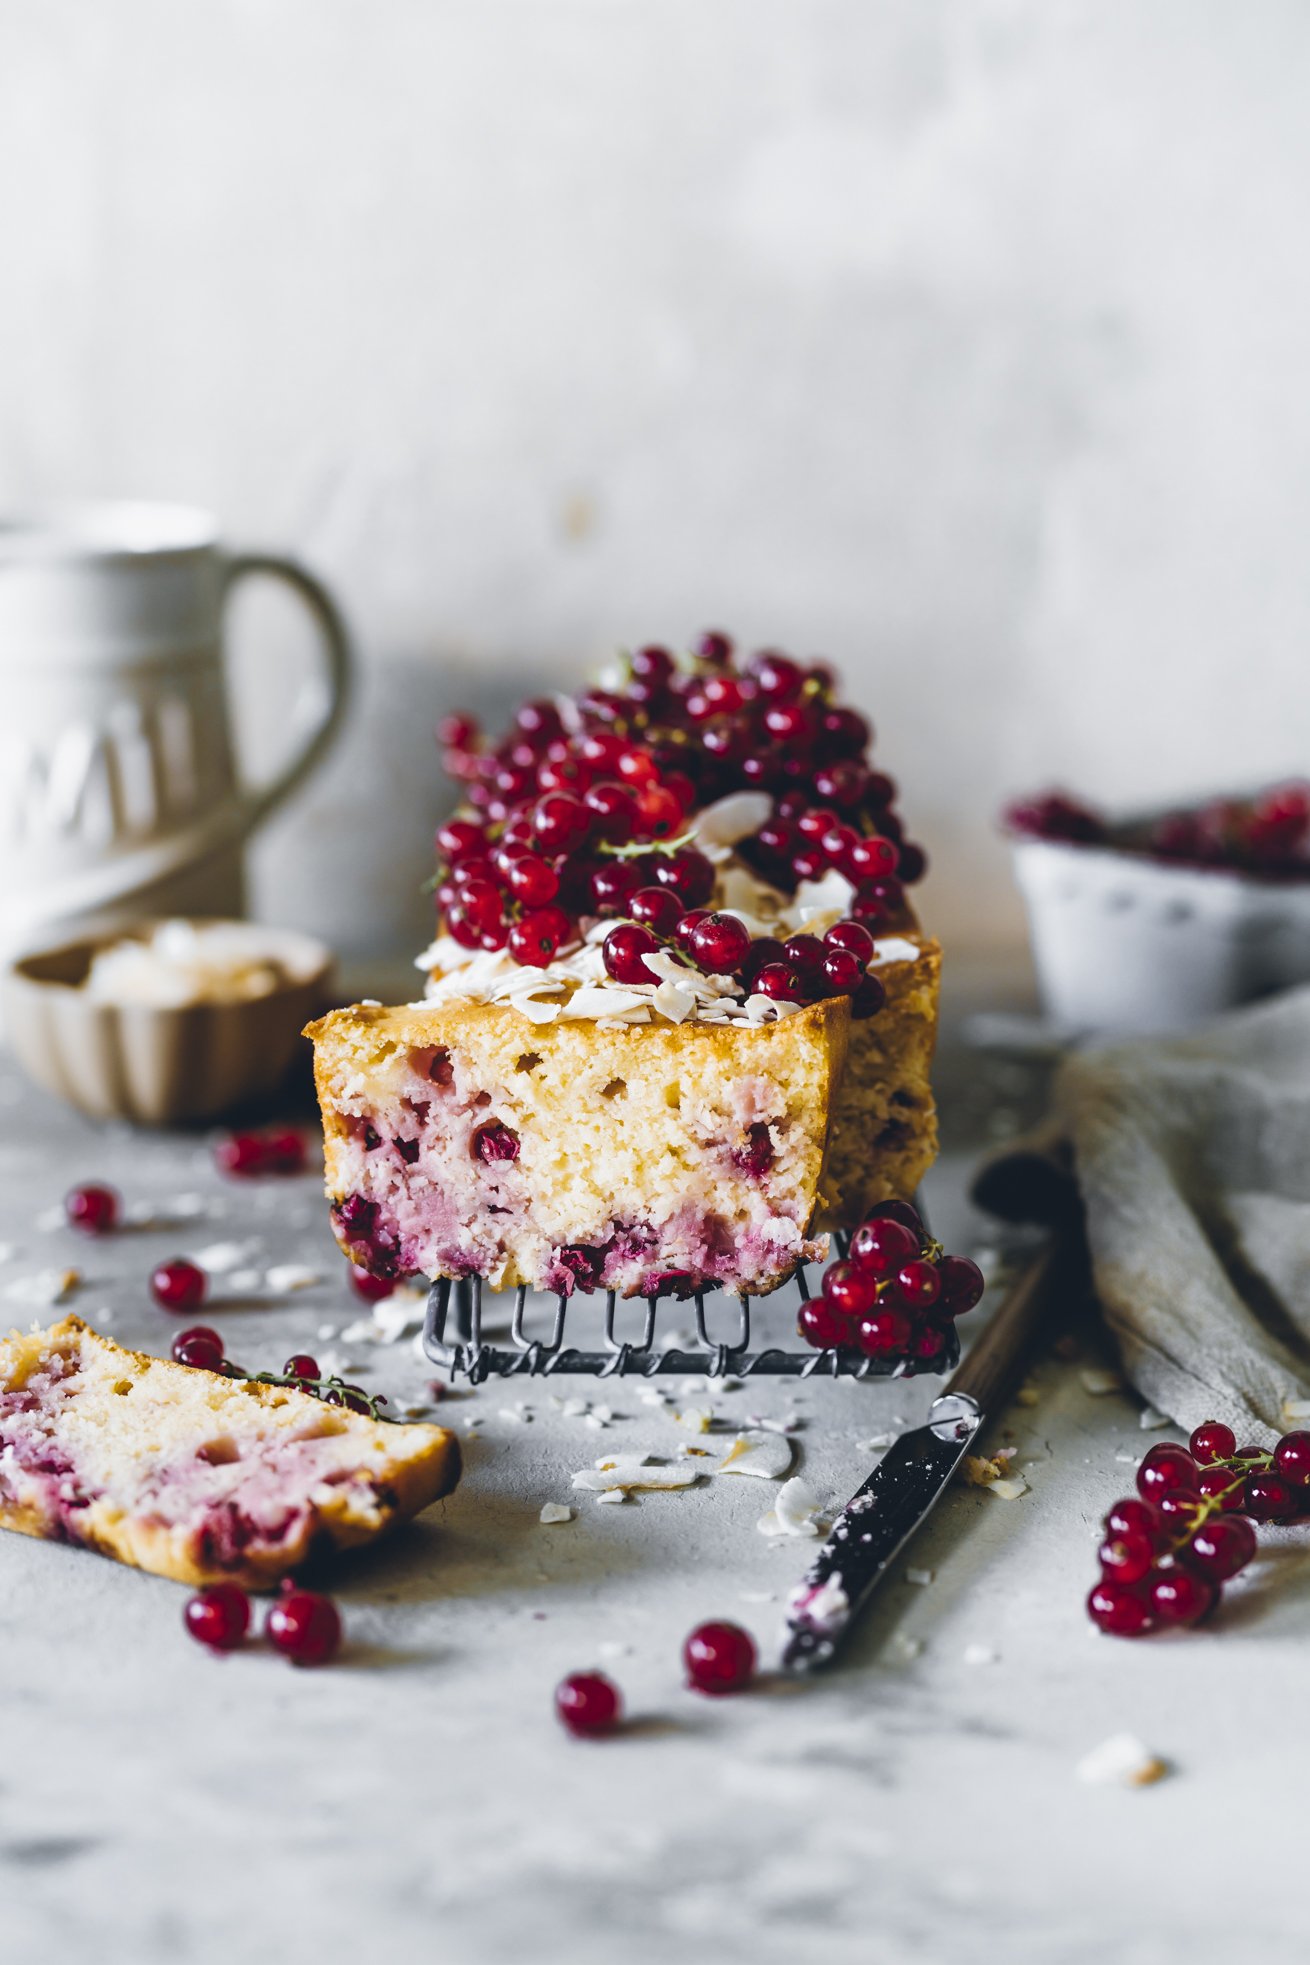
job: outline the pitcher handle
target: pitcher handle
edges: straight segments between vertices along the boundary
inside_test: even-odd
[[[307,606],[321,630],[320,651],[323,663],[319,689],[302,692],[294,715],[301,732],[297,751],[271,780],[244,793],[242,832],[251,833],[284,801],[325,756],[342,724],[350,695],[353,665],[349,634],[340,611],[322,584],[304,567],[291,558],[266,553],[240,553],[229,556],[224,569],[224,600],[240,580],[261,574],[289,584]]]

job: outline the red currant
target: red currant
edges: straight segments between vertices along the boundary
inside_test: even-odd
[[[869,930],[860,923],[853,920],[836,922],[828,929],[823,938],[825,947],[831,950],[843,950],[853,954],[863,969],[875,955],[875,941]]]
[[[856,1020],[865,1020],[876,1015],[886,1006],[886,989],[877,975],[870,973],[863,977],[851,1000],[851,1017]]]
[[[593,816],[579,797],[567,792],[551,793],[539,800],[532,814],[534,836],[542,848],[549,852],[564,852],[585,837],[590,829]]]
[[[611,1732],[619,1725],[622,1715],[622,1701],[618,1688],[602,1673],[578,1673],[565,1678],[556,1688],[554,1698],[556,1714],[568,1731],[579,1737],[597,1737]]]
[[[475,1157],[486,1163],[517,1160],[521,1145],[518,1136],[508,1127],[496,1121],[479,1127],[473,1135],[472,1150]]]
[[[941,1287],[941,1306],[943,1311],[953,1317],[968,1313],[981,1299],[985,1290],[985,1280],[979,1267],[967,1258],[952,1255],[943,1258],[937,1268]]]
[[[553,961],[561,945],[573,932],[572,923],[562,909],[551,905],[529,912],[510,930],[508,938],[509,953],[515,961],[525,966],[546,967]]]
[[[1249,1564],[1256,1552],[1257,1544],[1256,1534],[1249,1521],[1239,1516],[1207,1522],[1197,1529],[1182,1552],[1188,1565],[1214,1583],[1228,1580]]]
[[[627,912],[633,920],[650,929],[657,935],[666,938],[672,935],[684,911],[680,901],[675,893],[665,887],[641,887],[632,896],[627,905]]]
[[[914,1326],[906,1311],[897,1306],[881,1307],[874,1315],[861,1319],[857,1326],[856,1339],[860,1350],[869,1356],[898,1355],[905,1352],[912,1339]]]
[[[866,1222],[856,1232],[851,1241],[851,1259],[878,1278],[888,1278],[920,1255],[921,1239],[899,1220],[880,1217]]]
[[[684,848],[675,853],[660,855],[655,866],[655,881],[675,894],[684,909],[702,907],[711,898],[716,878],[713,863],[696,848]]]
[[[1266,1472],[1249,1475],[1245,1480],[1242,1498],[1242,1511],[1258,1522],[1277,1522],[1289,1518],[1296,1510],[1293,1490],[1286,1480],[1273,1473]]]
[[[822,966],[822,972],[826,988],[833,994],[853,994],[860,982],[864,972],[858,957],[851,951],[833,948],[825,955]]]
[[[745,1630],[731,1622],[718,1621],[701,1624],[688,1636],[683,1649],[683,1658],[690,1687],[706,1695],[719,1696],[739,1691],[749,1684],[756,1670],[757,1656],[753,1640]]]
[[[174,1360],[189,1367],[221,1373],[224,1363],[224,1347],[220,1335],[210,1327],[195,1326],[178,1333],[172,1340],[171,1353]]]
[[[752,992],[769,998],[774,1001],[799,1002],[803,1000],[803,992],[798,979],[790,966],[782,962],[771,962],[764,965],[754,976],[751,983]]]
[[[897,1272],[895,1280],[897,1288],[906,1302],[919,1309],[927,1309],[937,1302],[942,1288],[935,1264],[921,1259],[908,1262]]]
[[[1189,1453],[1181,1447],[1163,1441],[1151,1449],[1140,1464],[1136,1479],[1138,1490],[1144,1499],[1158,1502],[1165,1492],[1175,1488],[1194,1488],[1198,1470]]]
[[[658,952],[659,943],[649,928],[640,925],[621,923],[611,930],[604,940],[602,951],[604,965],[608,974],[618,983],[655,985],[657,978],[645,965],[644,956]]]
[[[69,1224],[91,1234],[100,1235],[108,1233],[116,1226],[120,1211],[120,1198],[116,1190],[104,1184],[88,1184],[73,1189],[65,1197],[64,1206],[66,1218]]]
[[[824,1296],[843,1316],[857,1318],[873,1311],[878,1302],[878,1283],[876,1277],[866,1268],[862,1268],[849,1260],[836,1262],[825,1273],[822,1286]]]
[[[1283,1480],[1294,1487],[1301,1488],[1310,1485],[1310,1432],[1298,1431],[1287,1434],[1280,1439],[1273,1453],[1273,1467]]]
[[[626,860],[612,860],[600,866],[591,876],[591,891],[595,907],[601,915],[623,912],[631,895],[642,883],[636,867]]]
[[[202,1268],[187,1259],[178,1257],[157,1266],[150,1275],[150,1292],[159,1306],[174,1313],[186,1314],[198,1307],[206,1295],[208,1280]]]
[[[1231,1428],[1219,1422],[1209,1421],[1195,1428],[1190,1437],[1189,1446],[1193,1457],[1198,1464],[1203,1466],[1231,1458],[1236,1451],[1236,1438]]]
[[[488,836],[482,827],[470,821],[454,819],[438,827],[435,837],[436,848],[453,866],[472,856],[485,854]]]
[[[244,1590],[232,1583],[221,1583],[207,1587],[189,1599],[184,1607],[184,1625],[189,1634],[212,1650],[227,1651],[237,1648],[243,1641],[249,1628],[251,1607],[249,1598]]]
[[[1115,1502],[1105,1518],[1105,1526],[1112,1536],[1124,1536],[1140,1533],[1154,1539],[1160,1531],[1161,1524],[1158,1512],[1152,1504],[1136,1497],[1129,1497]]]
[[[559,893],[559,879],[554,869],[538,856],[525,853],[514,860],[508,870],[506,883],[512,896],[528,908],[540,908],[553,901]]]
[[[1113,1635],[1131,1637],[1145,1634],[1152,1626],[1151,1612],[1147,1602],[1133,1587],[1103,1579],[1093,1588],[1087,1600],[1088,1614],[1102,1631]]]
[[[301,1589],[284,1587],[284,1593],[269,1610],[264,1632],[275,1648],[298,1666],[315,1666],[329,1661],[339,1649],[342,1636],[341,1620],[335,1604],[325,1595]]]
[[[268,1170],[268,1159],[264,1140],[260,1135],[247,1132],[236,1132],[219,1141],[215,1148],[215,1159],[220,1171],[230,1175],[244,1177],[263,1173]]]
[[[318,1381],[321,1375],[318,1361],[311,1354],[294,1354],[284,1363],[282,1376],[312,1381]]]
[[[1099,1556],[1103,1576],[1116,1582],[1130,1585],[1140,1582],[1150,1573],[1155,1561],[1155,1546],[1152,1538],[1140,1532],[1131,1532],[1105,1540],[1100,1547]]]
[[[1228,1466],[1215,1465],[1201,1468],[1196,1481],[1196,1489],[1205,1499],[1218,1502],[1221,1514],[1240,1513],[1244,1505],[1243,1491],[1244,1483],[1243,1477]]]
[[[1217,1600],[1217,1589],[1206,1577],[1187,1567],[1176,1566],[1158,1571],[1150,1591],[1152,1613],[1164,1625],[1188,1625],[1196,1622],[1212,1608]]]
[[[898,850],[891,840],[878,836],[856,839],[845,854],[843,869],[857,886],[865,881],[879,879],[897,872]]]
[[[674,792],[666,786],[651,785],[640,792],[636,803],[640,830],[648,838],[662,839],[671,837],[681,825],[684,815],[684,808]]]
[[[711,913],[697,923],[691,934],[692,953],[702,969],[709,973],[730,974],[740,967],[750,945],[750,934],[744,923],[735,916],[723,913]]]
[[[826,1349],[853,1345],[855,1335],[849,1323],[826,1298],[811,1299],[803,1304],[798,1314],[797,1328],[800,1335],[815,1348]]]

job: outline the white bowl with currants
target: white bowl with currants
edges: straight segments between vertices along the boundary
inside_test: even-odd
[[[1183,1031],[1227,1009],[1310,980],[1310,783],[1294,782],[1248,796],[1216,799],[1198,806],[1113,821],[1065,792],[1050,792],[1012,804],[1003,815],[1027,912],[1043,1007],[1047,1018],[1064,1033],[1149,1034]]]

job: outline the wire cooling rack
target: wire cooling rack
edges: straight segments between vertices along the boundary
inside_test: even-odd
[[[590,1298],[554,1296],[552,1312],[538,1322],[525,1285],[515,1289],[507,1346],[487,1342],[483,1334],[484,1297],[480,1278],[463,1280],[437,1279],[429,1288],[423,1332],[423,1351],[436,1366],[476,1384],[494,1376],[574,1374],[608,1377],[704,1374],[711,1377],[794,1376],[896,1377],[952,1371],[959,1360],[959,1340],[953,1324],[948,1326],[946,1348],[933,1360],[870,1358],[850,1349],[785,1348],[775,1345],[752,1350],[752,1305],[749,1297],[731,1298],[717,1291],[713,1309],[707,1307],[707,1292],[697,1293],[686,1302],[668,1297],[630,1299],[622,1311],[616,1291],[605,1292],[602,1348],[582,1349],[565,1342],[570,1315],[584,1314]],[[686,1348],[672,1332],[663,1343],[656,1328],[662,1316],[672,1325],[685,1318],[689,1306],[694,1315],[697,1348]],[[791,1303],[790,1318],[811,1294],[811,1283],[822,1270],[804,1265],[792,1280],[799,1294]],[[619,1326],[625,1312],[642,1321],[638,1341],[621,1334]],[[833,1237],[840,1258],[848,1253],[849,1236],[840,1232]],[[771,1294],[768,1302],[787,1303],[791,1283]]]

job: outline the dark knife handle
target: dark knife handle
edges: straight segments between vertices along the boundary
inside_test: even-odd
[[[1086,1251],[1080,1227],[1069,1225],[1056,1231],[1025,1270],[981,1332],[947,1386],[946,1394],[959,1394],[973,1399],[986,1417],[995,1417],[1024,1359],[1034,1331],[1051,1304],[1063,1294],[1082,1288],[1086,1279]]]

